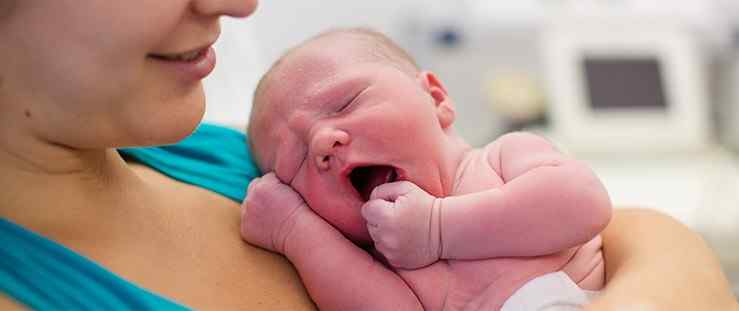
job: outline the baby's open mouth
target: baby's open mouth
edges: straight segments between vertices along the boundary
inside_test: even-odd
[[[396,181],[398,177],[396,169],[390,166],[376,165],[378,166],[367,166],[354,168],[350,173],[349,177],[353,186],[364,201],[368,201],[373,190],[380,185]]]

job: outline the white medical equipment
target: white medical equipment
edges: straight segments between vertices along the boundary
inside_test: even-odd
[[[603,18],[563,19],[552,23],[543,34],[542,48],[550,98],[550,116],[554,137],[572,151],[585,152],[648,152],[693,151],[700,150],[711,144],[710,101],[707,90],[706,57],[696,36],[680,24],[658,19],[631,19],[623,17],[613,19]]]

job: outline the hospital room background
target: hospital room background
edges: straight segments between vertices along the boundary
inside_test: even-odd
[[[386,0],[364,1],[325,0],[319,1],[265,0],[252,20],[226,20],[218,45],[218,67],[205,82],[208,106],[205,120],[244,129],[250,109],[250,99],[258,78],[286,48],[320,31],[337,26],[368,26],[386,33],[415,56],[421,67],[438,73],[457,104],[457,132],[474,145],[485,144],[508,130],[528,130],[546,136],[564,151],[589,163],[603,180],[616,206],[643,206],[657,209],[673,216],[704,236],[718,255],[735,291],[739,295],[739,0],[518,0]]]

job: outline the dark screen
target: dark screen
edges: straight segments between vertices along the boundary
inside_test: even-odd
[[[586,57],[583,62],[587,90],[591,109],[595,110],[642,109],[665,109],[667,105],[664,92],[662,77],[658,60],[654,58],[622,58],[600,57]]]

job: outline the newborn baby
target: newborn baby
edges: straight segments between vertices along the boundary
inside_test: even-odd
[[[242,235],[248,242],[285,255],[295,266],[311,296],[321,310],[538,310],[585,305],[591,294],[604,286],[604,266],[599,234],[610,220],[611,204],[604,186],[587,166],[560,153],[545,139],[526,133],[508,133],[480,149],[472,148],[453,132],[455,117],[454,103],[440,80],[432,72],[422,71],[405,51],[381,34],[363,28],[328,31],[289,50],[262,78],[256,92],[248,131],[257,164],[267,175],[251,183],[242,213]],[[364,246],[374,245],[367,253],[352,243]]]

